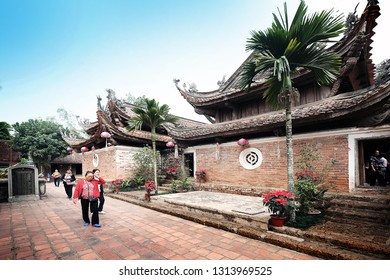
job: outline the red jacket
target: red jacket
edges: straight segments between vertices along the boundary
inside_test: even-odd
[[[99,184],[103,185],[107,182],[102,178],[100,176],[98,180],[97,181],[94,177],[91,182],[95,185],[94,186],[98,188],[99,191]]]
[[[83,187],[85,183],[85,179],[81,180],[79,180],[76,186],[74,191],[73,198],[76,199],[80,198],[81,195],[83,191]],[[99,198],[100,196],[99,187],[98,189],[98,184],[91,181],[91,182],[93,186],[93,197],[95,198]],[[98,182],[97,180],[96,182]]]

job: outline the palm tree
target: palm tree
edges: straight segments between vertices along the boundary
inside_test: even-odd
[[[170,123],[176,125],[178,120],[176,116],[169,114],[170,109],[168,105],[164,104],[160,106],[158,102],[154,99],[144,98],[144,102],[142,102],[131,110],[137,115],[129,120],[127,128],[130,130],[141,129],[143,125],[148,126],[151,130],[151,136],[153,152],[153,161],[154,181],[158,191],[157,170],[156,135],[156,129],[160,127],[164,124]]]
[[[286,136],[287,158],[288,190],[294,193],[294,179],[292,137],[292,102],[299,94],[297,89],[293,87],[293,78],[299,71],[308,70],[312,72],[317,83],[321,85],[331,84],[336,79],[341,63],[341,57],[325,48],[327,43],[331,42],[330,39],[337,37],[344,31],[344,26],[342,14],[333,16],[333,9],[310,15],[307,14],[307,6],[302,0],[290,25],[287,13],[287,6],[284,2],[284,16],[278,8],[279,17],[273,13],[273,25],[264,31],[251,31],[251,37],[247,41],[246,50],[253,50],[253,60],[244,64],[240,79],[240,87],[249,89],[254,77],[259,74],[265,77],[267,88],[263,94],[264,100],[275,108],[285,108],[286,118]]]

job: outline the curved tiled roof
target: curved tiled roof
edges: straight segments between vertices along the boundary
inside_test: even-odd
[[[108,132],[112,135],[109,141],[114,144],[118,142],[122,142],[130,144],[151,144],[151,132],[142,130],[137,130],[129,131],[126,127],[129,119],[135,115],[132,110],[135,106],[129,103],[119,100],[115,96],[115,92],[108,90],[108,100],[105,108],[102,107],[99,99],[97,114],[97,121],[92,123],[85,121],[79,121],[80,124],[90,136],[88,139],[76,139],[70,136],[63,134],[62,137],[71,147],[77,150],[84,146],[89,147],[101,144],[106,141],[99,136],[104,131]],[[185,127],[187,128],[196,127],[204,123],[192,120],[184,118],[178,117],[178,127]],[[157,143],[165,143],[173,140],[171,136],[157,133],[156,138]],[[173,128],[173,125],[165,124],[164,128],[168,131]]]
[[[373,110],[373,107],[381,108],[381,106],[387,109],[385,104],[390,96],[390,82],[377,87],[371,87],[358,91],[345,93],[308,104],[295,107],[292,111],[292,116],[294,127],[309,125],[313,123],[328,122],[334,122],[352,114],[357,114],[368,109]],[[284,126],[285,122],[285,114],[284,110],[278,111],[221,123],[203,125],[192,129],[180,128],[174,128],[170,131],[170,135],[177,140],[196,140],[222,136],[236,135],[242,133],[271,131],[275,128]],[[355,120],[358,125],[359,120],[363,120],[368,116],[363,113]],[[350,123],[351,127],[355,124]]]
[[[374,66],[371,60],[371,38],[374,34],[373,29],[376,25],[376,19],[380,14],[380,10],[379,6],[371,1],[369,1],[361,17],[352,27],[339,42],[329,48],[329,49],[338,53],[343,59],[343,65],[341,70],[340,77],[347,75],[350,70],[356,65],[362,53],[363,55],[365,64],[364,69],[359,69],[360,79],[364,79],[363,86],[369,86],[374,84]],[[197,112],[201,112],[200,108],[205,107],[209,108],[216,104],[221,103],[233,98],[239,98],[245,95],[261,91],[264,87],[265,78],[260,76],[256,76],[249,92],[241,89],[238,85],[240,75],[243,65],[249,62],[254,58],[252,53],[240,66],[227,81],[220,85],[220,88],[213,91],[204,92],[200,92],[195,89],[187,89],[184,83],[182,88],[178,84],[181,80],[174,80],[177,88],[181,95],[194,107]],[[333,89],[333,95],[335,95],[338,89],[337,84]],[[300,76],[308,74],[308,72],[303,72]]]

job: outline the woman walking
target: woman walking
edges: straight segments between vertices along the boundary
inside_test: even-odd
[[[104,214],[106,212],[104,211],[103,210],[103,206],[105,201],[103,189],[103,185],[106,183],[104,179],[100,177],[100,170],[98,169],[93,169],[92,172],[94,176],[92,183],[95,185],[97,185],[100,192],[98,208],[98,210],[100,214]]]
[[[73,186],[74,186],[76,179],[74,175],[73,174],[71,169],[68,169],[66,173],[61,176],[61,179],[64,185],[65,191],[67,196],[69,200],[72,199]]]
[[[99,223],[98,203],[98,199],[100,195],[98,187],[92,183],[93,178],[93,174],[91,171],[87,171],[85,175],[85,180],[79,180],[76,186],[73,197],[73,203],[76,204],[79,198],[81,202],[82,215],[84,222],[84,226],[88,226],[91,222],[89,216],[89,206],[92,213],[92,225],[95,227],[102,227]]]

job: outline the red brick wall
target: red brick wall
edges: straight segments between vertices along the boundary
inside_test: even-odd
[[[133,157],[136,153],[140,151],[140,148],[123,146],[113,146],[107,148],[99,149],[91,151],[84,153],[83,160],[83,175],[88,170],[92,170],[96,168],[100,169],[100,173],[102,177],[108,182],[119,178],[123,179],[132,177],[134,172],[134,164]],[[94,167],[93,162],[93,158],[94,154],[97,154],[99,158],[99,162],[97,167]]]
[[[286,146],[284,137],[274,141],[260,141],[250,140],[250,147],[259,149],[262,153],[263,157],[262,165],[254,170],[248,170],[242,167],[239,161],[239,156],[242,148],[234,143],[228,143],[220,145],[220,159],[216,160],[216,146],[195,147],[196,151],[196,170],[205,169],[207,172],[207,185],[220,189],[230,187],[237,190],[233,192],[240,192],[239,189],[250,189],[257,190],[273,188],[287,188],[287,173]],[[297,162],[302,144],[312,145],[316,146],[317,153],[322,160],[318,162],[318,170],[322,170],[324,167],[329,166],[327,180],[335,185],[330,191],[337,191],[348,192],[348,144],[347,135],[341,136],[319,137],[309,139],[294,139],[294,161]],[[300,170],[296,167],[294,170],[295,173]],[[332,160],[336,162],[331,166]]]

